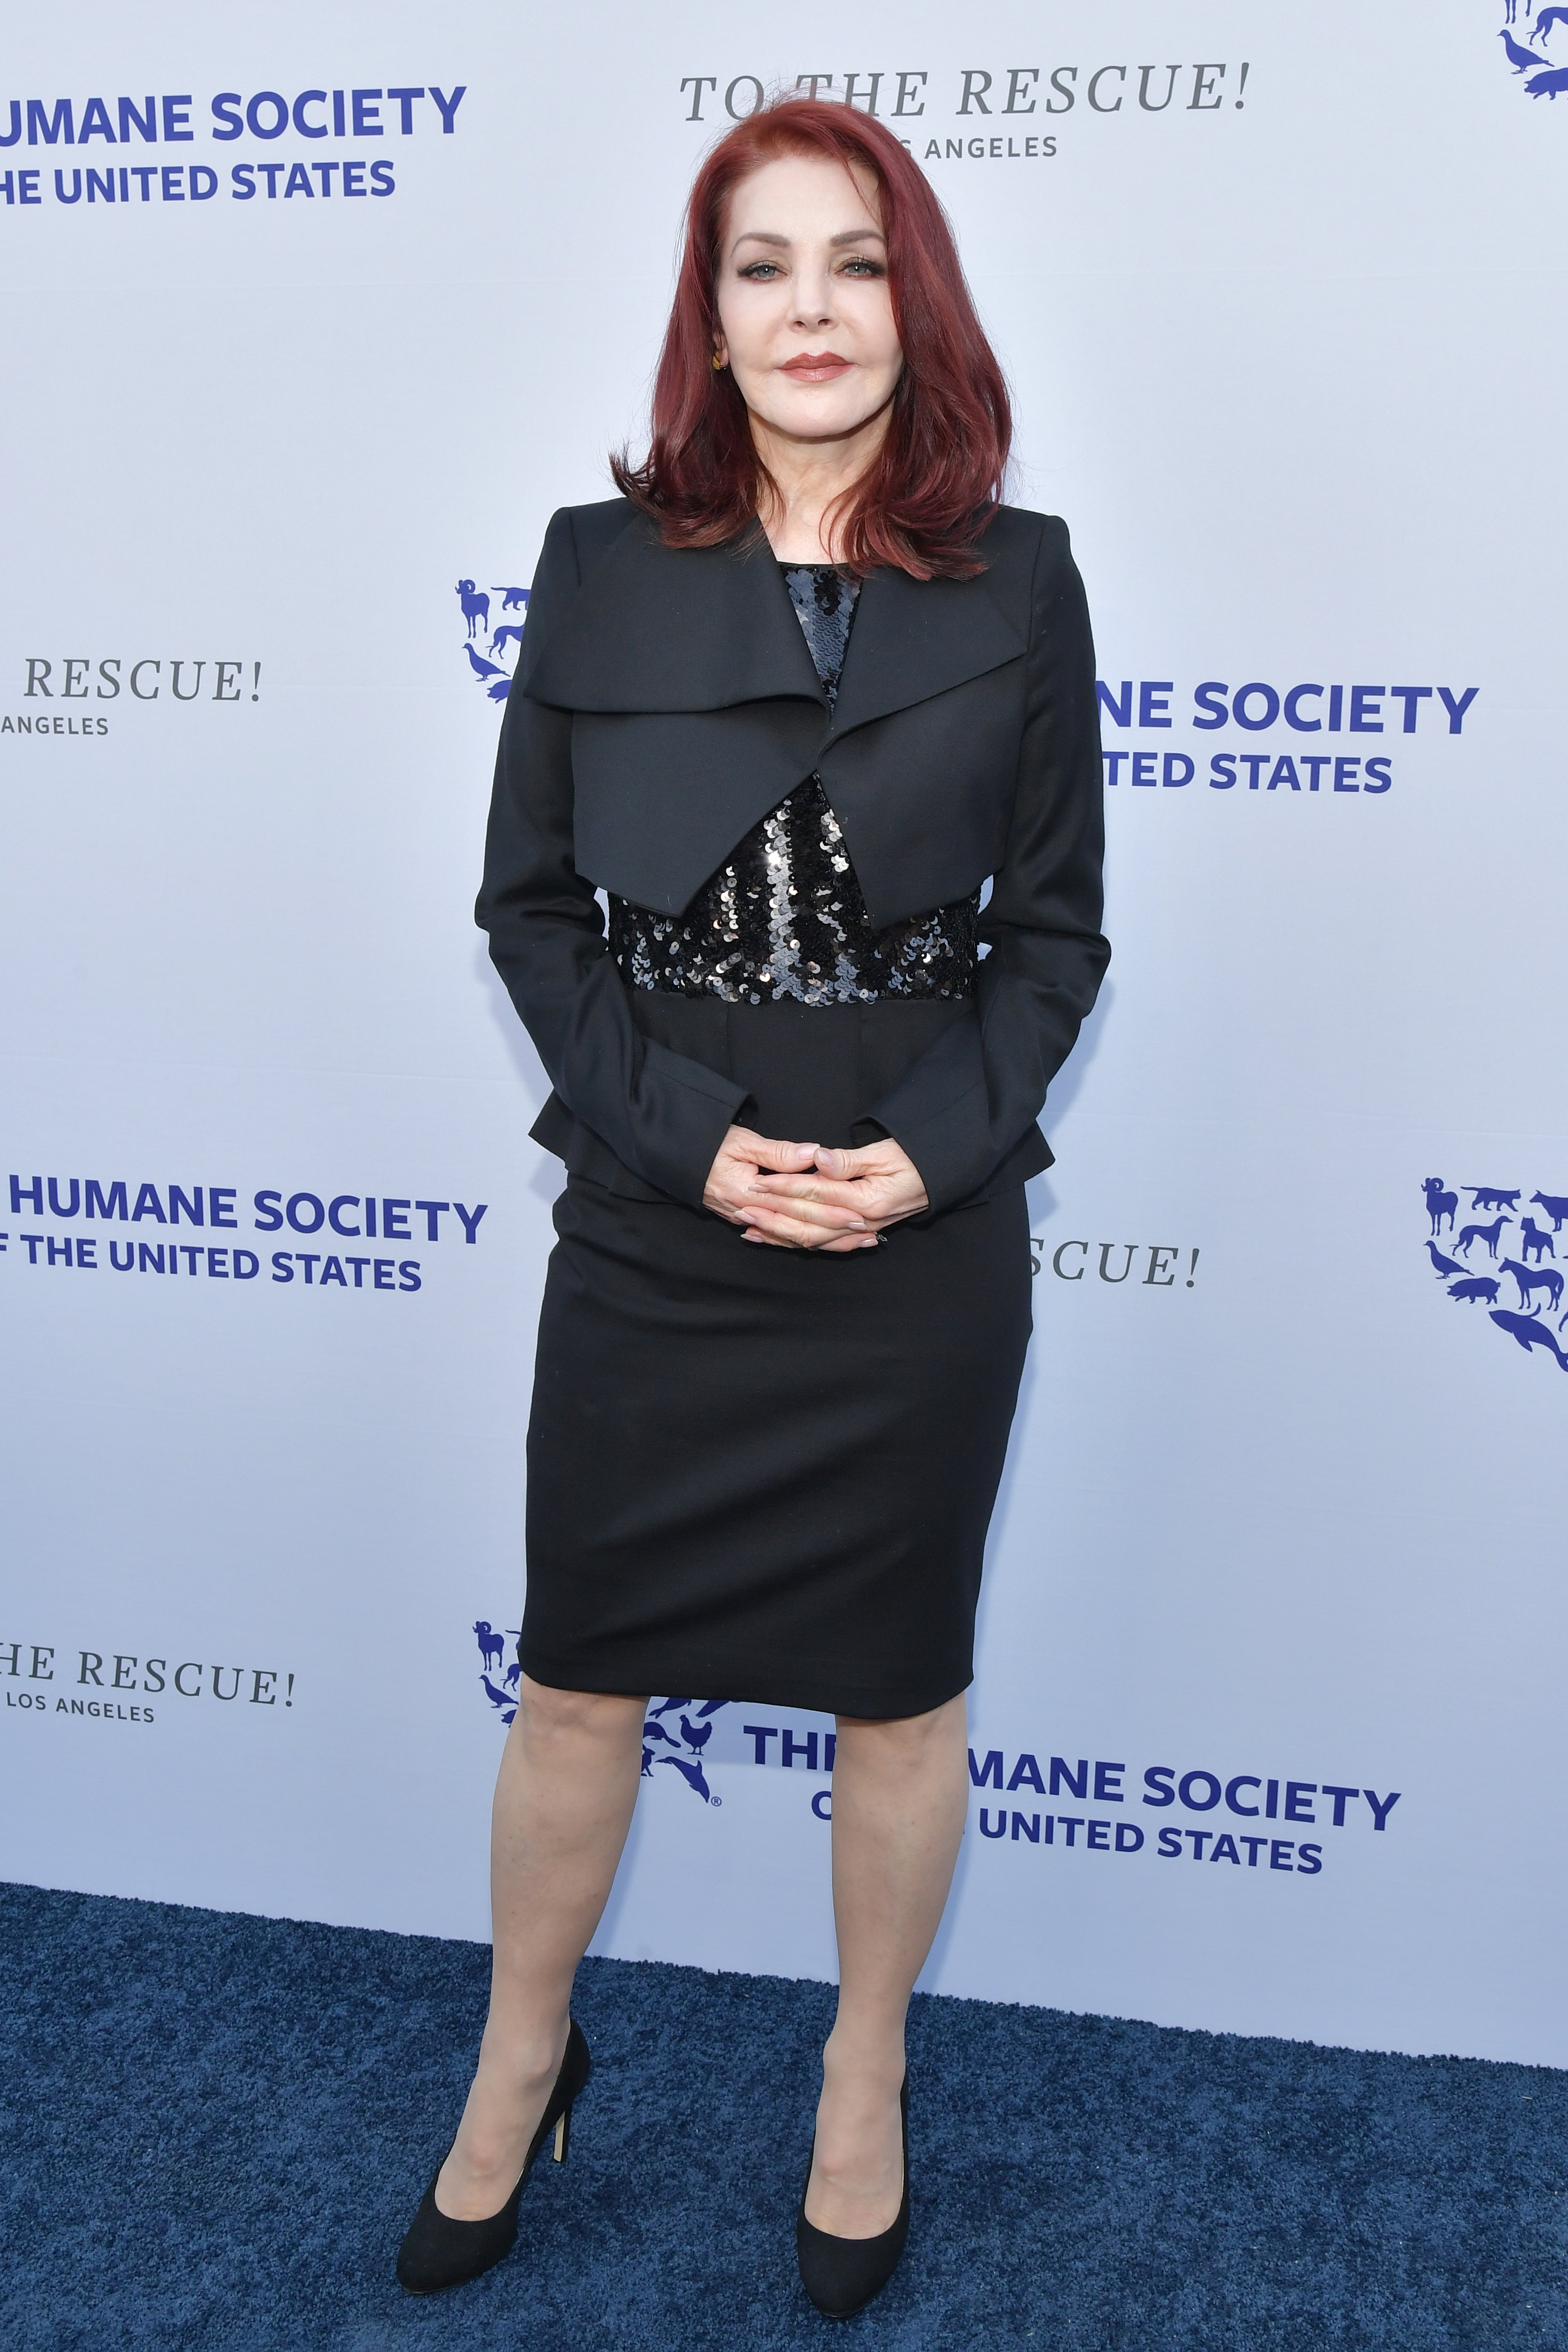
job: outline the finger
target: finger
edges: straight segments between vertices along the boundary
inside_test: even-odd
[[[764,1169],[793,1171],[810,1170],[819,1148],[810,1143],[796,1143],[758,1137],[747,1137],[746,1154],[747,1158],[755,1157],[756,1164]]]
[[[760,1171],[748,1189],[750,1196],[778,1202],[815,1203],[831,1206],[857,1216],[862,1213],[863,1183],[836,1184],[825,1178],[811,1174],[789,1174]]]
[[[864,1230],[846,1234],[842,1227],[808,1223],[795,1217],[758,1208],[752,1211],[747,1230],[758,1232],[765,1238],[802,1249],[819,1248],[831,1243],[846,1239],[856,1243],[864,1236]]]
[[[852,1210],[857,1213],[869,1213],[882,1187],[874,1179],[833,1180],[819,1174],[789,1175],[759,1172],[752,1190],[759,1196],[804,1202],[816,1202]]]
[[[866,1221],[858,1204],[852,1207],[817,1200],[808,1195],[801,1198],[765,1192],[760,1186],[747,1189],[747,1202],[749,1208],[789,1216],[813,1228],[827,1227],[836,1232],[862,1228]]]

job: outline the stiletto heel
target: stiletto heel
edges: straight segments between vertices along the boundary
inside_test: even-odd
[[[515,2188],[497,2213],[477,2221],[457,2220],[442,2213],[435,2202],[435,2179],[432,2181],[400,2249],[396,2268],[399,2283],[413,2294],[437,2292],[476,2277],[503,2259],[516,2241],[519,2197],[528,2173],[548,2139],[553,2136],[555,2161],[564,2161],[569,2146],[570,2109],[591,2073],[587,2044],[575,2021],[570,2021],[564,2058]]]
[[[874,2298],[887,2284],[904,2251],[908,2233],[910,2205],[908,2147],[908,2084],[906,2076],[900,2095],[904,2160],[904,2190],[899,2212],[887,2231],[869,2239],[847,2239],[820,2231],[805,2218],[805,2201],[812,2168],[810,2159],[797,2219],[798,2262],[801,2282],[821,2314],[832,2318],[849,2318]]]

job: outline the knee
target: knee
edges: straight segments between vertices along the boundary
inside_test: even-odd
[[[539,1685],[525,1675],[520,1678],[516,1727],[529,1743],[564,1741],[616,1744],[637,1737],[646,1706],[646,1699],[606,1694],[578,1692]]]

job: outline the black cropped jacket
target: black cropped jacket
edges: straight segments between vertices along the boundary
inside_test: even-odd
[[[669,915],[678,915],[752,826],[814,772],[821,777],[876,928],[967,896],[992,877],[976,993],[872,1103],[858,1135],[891,1134],[918,1167],[936,1213],[981,1192],[1000,1170],[1021,1180],[1051,1159],[1034,1121],[1095,997],[1110,952],[1102,934],[1102,776],[1092,646],[1082,585],[1061,520],[1003,507],[977,542],[985,572],[963,583],[878,569],[864,581],[832,714],[767,542],[676,551],[624,499],[558,511],[546,535],[502,730],[476,921],[555,1088],[534,1134],[575,1165],[574,1134],[654,1191],[696,1204],[725,1129],[743,1118],[747,1089],[723,1072],[645,1034],[607,947],[595,887]]]

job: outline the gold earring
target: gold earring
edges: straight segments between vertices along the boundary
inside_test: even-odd
[[[712,366],[715,373],[722,372],[725,364],[725,361],[720,352],[716,349],[712,357]]]

